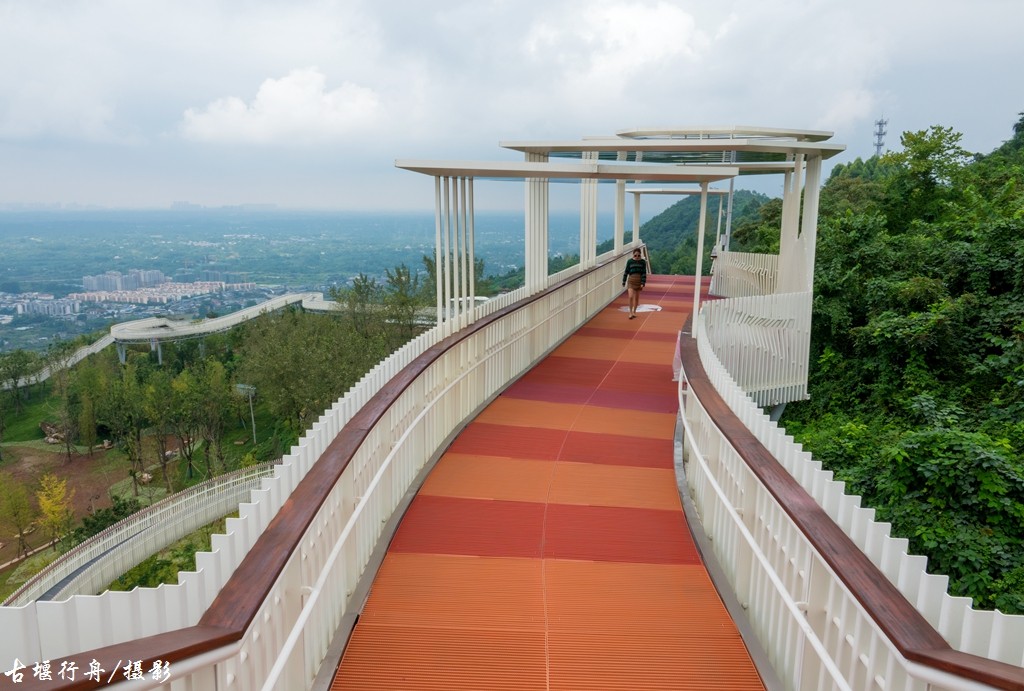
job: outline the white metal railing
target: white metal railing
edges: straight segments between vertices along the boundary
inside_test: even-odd
[[[860,689],[963,689],[988,687],[908,661],[896,649],[786,513],[724,437],[693,392],[681,388],[681,407],[686,435],[686,477],[704,528],[774,667],[790,688],[844,688],[844,684]],[[1024,666],[1024,617],[972,610],[968,599],[948,595],[946,577],[925,573],[925,558],[907,554],[907,540],[889,537],[889,525],[875,522],[873,510],[860,508],[860,498],[844,494],[844,487],[786,435],[740,387],[717,356],[706,331],[703,314],[693,322],[701,361],[711,382],[740,420],[954,649],[1016,666]],[[796,619],[794,609],[804,612],[804,623]],[[836,681],[834,667],[845,682]]]
[[[425,463],[473,412],[619,294],[619,268],[611,261],[529,301],[459,339],[407,386],[368,434],[320,509],[240,641],[173,665],[173,688],[264,689],[308,689],[348,606],[348,601],[380,537],[382,528]],[[443,324],[418,337],[378,365],[321,417],[238,509],[239,517],[227,519],[226,535],[213,535],[211,552],[196,554],[196,572],[180,574],[176,585],[74,597],[62,602],[41,601],[0,609],[0,663],[49,660],[195,625],[293,490],[349,420],[398,373],[443,338]],[[525,288],[487,302],[475,311],[476,320],[525,298]],[[131,689],[158,688],[158,682],[132,682]]]
[[[807,387],[812,293],[807,292],[743,297],[708,302],[703,306],[702,319],[708,342],[719,360],[743,390],[762,407],[807,398]]]
[[[714,261],[710,291],[714,295],[731,298],[773,294],[777,291],[779,255],[720,251]]]

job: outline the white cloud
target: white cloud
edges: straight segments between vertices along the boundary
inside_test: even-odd
[[[336,141],[357,133],[373,124],[381,110],[381,101],[373,89],[347,82],[332,90],[327,89],[325,76],[315,67],[294,70],[281,79],[267,79],[260,86],[253,100],[248,103],[235,96],[219,98],[200,110],[191,108],[185,111],[180,128],[181,135],[187,139],[207,142],[275,144],[305,144]]]
[[[559,69],[566,86],[574,91],[604,98],[620,93],[634,77],[649,69],[660,71],[679,60],[686,64],[697,63],[706,52],[711,41],[705,33],[697,29],[694,17],[671,2],[626,2],[605,0],[587,5],[582,9],[571,4],[535,23],[523,40],[524,53],[537,63],[551,65]]]
[[[1010,136],[1024,90],[1024,43],[1015,36],[1024,22],[1024,1],[986,0],[937,7],[933,0],[864,0],[856,4],[817,0],[444,0],[432,4],[416,0],[245,0],[0,0],[0,202],[64,197],[106,179],[108,198],[172,199],[255,196],[282,203],[319,194],[327,205],[394,204],[397,186],[421,187],[422,180],[393,168],[395,158],[494,158],[511,156],[496,147],[501,139],[565,138],[608,133],[633,126],[754,125],[832,130],[851,156],[871,154],[873,119],[887,116],[894,146],[900,132],[939,124],[963,131],[968,149],[986,151]],[[341,144],[347,165],[337,165]]]

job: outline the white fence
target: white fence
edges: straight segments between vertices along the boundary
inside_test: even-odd
[[[706,302],[703,307],[703,322],[708,341],[717,357],[743,390],[762,407],[807,398],[807,388],[812,294],[808,292],[744,297]]]
[[[776,293],[779,255],[775,255],[722,251],[714,260],[710,290],[712,294],[725,297],[745,297],[771,294]]]
[[[325,501],[241,640],[193,659],[175,662],[172,679],[163,686],[172,689],[303,689],[312,682],[348,605],[348,601],[380,537],[382,529],[424,464],[471,414],[619,294],[619,268],[611,261],[581,275],[564,286],[526,301],[519,309],[485,323],[444,350],[402,393],[368,434]],[[196,554],[197,572],[180,574],[176,585],[91,596],[75,596],[64,602],[38,602],[0,609],[0,663],[49,660],[195,625],[290,494],[349,420],[400,371],[441,340],[450,328],[442,324],[411,342],[377,366],[320,418],[239,510],[239,518],[228,518],[226,535],[213,535],[212,552]],[[475,313],[477,320],[525,297],[522,290],[489,301]],[[132,689],[158,688],[158,682],[131,681]]]
[[[696,395],[680,386],[680,401],[686,433],[687,478],[694,501],[715,552],[772,663],[789,688],[828,689],[965,689],[989,687],[905,660],[818,553],[773,496],[764,487],[704,410]],[[746,395],[718,358],[701,319],[693,322],[701,359],[711,383],[747,428],[947,641],[956,650],[1018,666],[1024,666],[1024,617],[971,609],[969,599],[948,596],[946,577],[925,573],[926,558],[907,554],[907,540],[889,537],[889,525],[875,522],[873,510],[860,507],[860,497],[845,495],[843,483],[838,482],[760,410],[759,404]]]

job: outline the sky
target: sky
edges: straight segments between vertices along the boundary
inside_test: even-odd
[[[0,0],[0,207],[46,204],[162,209],[179,200],[202,205],[275,204],[281,207],[366,210],[419,210],[433,207],[433,185],[428,177],[395,168],[395,159],[521,160],[521,154],[500,148],[499,141],[579,138],[637,127],[756,126],[831,131],[847,149],[829,164],[873,155],[876,120],[887,119],[885,149],[898,149],[900,134],[939,125],[961,133],[967,151],[987,153],[1009,138],[1024,106],[1024,0],[996,0],[503,0]]]

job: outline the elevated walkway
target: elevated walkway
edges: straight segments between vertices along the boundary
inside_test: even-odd
[[[646,310],[635,320],[627,319],[624,296],[614,301],[499,395],[458,436],[439,459],[408,508],[386,552],[333,679],[330,689],[764,689],[747,648],[702,562],[682,508],[673,463],[678,400],[672,365],[677,335],[693,306],[693,277],[652,276],[641,299]]]

